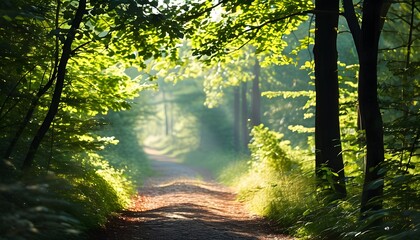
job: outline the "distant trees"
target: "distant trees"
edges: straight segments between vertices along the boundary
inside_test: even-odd
[[[191,40],[193,55],[202,57],[207,66],[200,65],[188,73],[180,73],[185,78],[199,77],[203,80],[207,106],[216,107],[226,93],[232,92],[231,102],[224,106],[232,109],[233,131],[225,131],[226,125],[220,126],[213,119],[227,120],[229,116],[218,109],[208,115],[200,108],[201,123],[211,129],[218,129],[217,134],[202,128],[202,136],[217,135],[227,147],[231,134],[236,151],[246,149],[249,141],[249,127],[256,126],[263,122],[261,93],[269,83],[291,80],[285,73],[281,77],[274,66],[302,64],[302,68],[309,70],[315,86],[315,170],[319,188],[333,194],[333,199],[345,200],[349,183],[355,174],[363,180],[360,209],[364,220],[373,212],[378,212],[386,206],[386,180],[399,187],[392,179],[413,174],[413,163],[419,148],[418,108],[419,68],[417,47],[419,10],[415,0],[406,0],[393,4],[388,0],[365,0],[355,4],[352,0],[341,0],[345,18],[353,40],[359,64],[348,66],[338,63],[337,42],[338,30],[344,26],[339,24],[340,0],[317,0],[313,2],[304,0],[266,1],[189,1],[184,5],[173,4],[168,1],[59,0],[55,1],[15,0],[4,0],[0,4],[0,138],[1,171],[14,172],[18,169],[33,170],[48,169],[55,155],[71,160],[71,152],[91,153],[114,141],[102,138],[95,132],[102,124],[100,118],[110,110],[122,110],[131,107],[127,100],[138,95],[138,91],[148,87],[140,84],[138,79],[131,79],[123,72],[130,64],[142,69],[151,58],[155,61],[168,57],[177,68],[186,65],[192,69],[193,58],[178,59],[183,51],[175,44],[182,38]],[[342,119],[351,114],[356,114],[356,108],[340,105],[340,90],[353,91],[348,103],[357,105],[360,117],[360,129],[347,130],[345,135],[355,135],[352,140],[345,143],[351,150],[342,146]],[[304,39],[291,33],[303,32],[302,23],[312,24],[308,14],[315,16],[314,40],[311,33]],[[358,70],[357,85],[350,81],[342,83],[338,68],[344,65],[344,71]],[[313,96],[313,91],[269,93],[283,97]],[[172,121],[171,111],[166,109],[166,133],[175,132],[176,121]],[[308,48],[314,44],[314,59],[299,60],[301,50]],[[365,168],[363,173],[348,172],[344,173],[345,161]],[[363,154],[366,148],[365,164],[358,163],[355,156],[343,160],[343,154]],[[179,93],[179,98],[171,100],[188,102],[189,93]],[[403,34],[392,32],[401,25],[407,30]],[[278,125],[285,124],[279,119],[268,119]],[[312,110],[313,102],[308,102],[304,108]],[[381,58],[383,65],[378,72],[378,62]],[[311,118],[312,114],[308,113],[303,118]],[[389,114],[383,120],[383,111]],[[380,50],[381,44],[389,49]],[[173,67],[164,65],[161,70]]]
[[[133,185],[128,178],[129,171],[124,172],[123,165],[116,162],[136,156],[135,164],[125,164],[135,168],[144,158],[141,151],[126,155],[110,154],[105,157],[103,150],[108,145],[119,142],[112,136],[103,136],[101,131],[107,123],[104,116],[109,112],[130,109],[130,100],[149,85],[127,76],[125,69],[131,65],[142,69],[147,59],[175,55],[173,50],[180,36],[180,24],[172,20],[182,10],[176,6],[157,1],[63,0],[0,0],[0,174],[1,194],[0,236],[7,238],[21,237],[31,239],[52,238],[79,238],[86,227],[95,227],[104,222],[110,213],[128,206]],[[15,231],[9,231],[11,225],[16,226]],[[28,185],[33,187],[35,191],[28,191]],[[34,213],[35,208],[43,209]],[[122,169],[114,169],[115,164]]]
[[[250,116],[252,127],[257,126],[261,124],[262,123],[261,114],[261,92],[260,87],[261,79],[261,66],[258,59],[256,57],[253,69],[253,73],[254,77],[252,81],[252,91],[251,114],[251,118]]]
[[[235,86],[233,90],[233,99],[234,97],[233,104],[233,144],[234,150],[235,152],[239,152],[241,147],[240,144],[240,91],[239,86]]]
[[[241,115],[240,121],[241,131],[241,149],[246,150],[249,140],[248,119],[249,118],[248,111],[248,103],[247,98],[248,100],[247,93],[248,90],[247,85],[248,85],[246,81],[242,82],[240,86],[241,90],[241,95],[240,93],[241,99]]]
[[[222,50],[239,49],[248,43],[252,44],[259,54],[266,56],[264,62],[272,64],[289,64],[291,60],[284,56],[282,52],[287,45],[286,41],[278,36],[278,34],[286,34],[297,28],[309,12],[315,13],[315,67],[316,107],[315,133],[316,151],[316,175],[324,187],[331,190],[340,197],[344,197],[346,193],[344,167],[340,137],[338,93],[337,52],[336,44],[339,9],[339,1],[315,1],[315,10],[311,10],[312,6],[300,1],[275,3],[271,1],[265,2],[256,1],[251,4],[242,4],[238,2],[227,3],[223,5],[226,12],[226,18],[219,21],[209,22],[206,27],[206,36],[200,36],[201,45],[194,50],[199,54],[212,56],[217,59],[225,54]],[[213,31],[220,37],[216,42],[209,36]],[[242,8],[241,12],[237,13],[234,8]]]
[[[170,20],[170,16],[176,16],[179,10],[178,6],[168,5],[164,7],[153,1],[140,5],[135,1],[128,1],[121,3],[110,1],[69,0],[47,1],[2,1],[1,6],[5,11],[1,19],[2,25],[0,32],[4,51],[2,54],[4,65],[1,73],[4,80],[1,95],[2,103],[1,108],[2,118],[12,119],[19,124],[3,134],[1,141],[5,147],[1,152],[3,160],[11,162],[18,168],[28,169],[33,166],[35,156],[54,122],[58,123],[56,131],[63,126],[68,113],[83,112],[91,116],[105,112],[109,109],[121,109],[128,108],[127,102],[123,99],[133,97],[138,89],[124,77],[112,84],[106,81],[122,74],[109,70],[118,66],[123,69],[129,64],[135,63],[140,66],[144,66],[143,61],[153,56],[157,58],[171,54],[169,49],[174,45],[180,35],[179,24]],[[118,85],[123,88],[131,86],[131,90],[118,92]],[[95,102],[97,106],[86,106],[82,102]],[[91,93],[89,101],[85,96],[94,91],[98,93],[97,97]],[[16,42],[6,35],[10,34],[20,41]],[[154,13],[152,9],[160,9],[160,13]],[[5,127],[10,124],[7,119]],[[11,71],[13,75],[6,77]],[[163,50],[164,45],[168,47]]]
[[[340,128],[339,81],[337,62],[337,32],[339,28],[340,1],[317,0],[314,7],[309,2],[293,1],[261,1],[243,2],[239,1],[221,2],[191,24],[192,28],[200,31],[192,37],[197,41],[194,53],[201,56],[207,56],[216,60],[223,59],[224,55],[237,51],[247,44],[251,44],[256,47],[258,54],[264,55],[264,64],[287,64],[291,62],[283,51],[287,45],[283,37],[296,29],[310,12],[315,15],[315,43],[314,47],[316,103],[315,126],[315,171],[318,178],[339,198],[344,198],[346,194],[346,176],[344,172],[343,150],[341,144]],[[342,5],[344,9],[343,14],[353,38],[360,66],[358,74],[358,106],[361,122],[362,137],[366,133],[366,161],[363,165],[365,169],[363,177],[364,183],[361,205],[361,211],[364,217],[366,212],[382,209],[382,205],[385,171],[383,165],[385,161],[384,152],[383,127],[382,116],[378,99],[378,58],[380,34],[384,24],[384,20],[391,5],[390,1],[374,1],[366,0],[361,2],[360,8],[355,9],[359,4],[354,5],[353,1],[343,0]],[[411,5],[411,15],[408,19],[414,19],[415,3],[408,1],[403,4]],[[412,41],[413,20],[411,22],[408,46],[412,46]],[[408,59],[412,48],[408,47]],[[358,18],[359,13],[361,17],[361,25]],[[220,19],[214,16],[220,13]],[[210,16],[212,10],[214,15]]]

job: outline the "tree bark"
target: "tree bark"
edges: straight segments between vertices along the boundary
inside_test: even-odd
[[[161,86],[160,85],[160,90],[162,94],[162,98],[164,114],[165,122],[165,136],[169,136],[170,132],[169,127],[170,129],[169,123],[170,125],[169,121],[168,106],[166,94],[165,89]]]
[[[242,149],[245,153],[248,149],[249,135],[247,123],[248,121],[248,114],[247,95],[247,84],[246,82],[242,82],[241,87],[241,125]]]
[[[31,102],[29,106],[26,114],[22,122],[15,133],[9,144],[3,157],[5,159],[9,159],[17,143],[21,137],[26,127],[29,123],[41,98],[51,87],[56,78],[57,74],[57,70],[59,62],[59,36],[57,35],[55,39],[55,50],[54,59],[53,72],[50,77],[48,81],[45,85],[40,87],[37,93],[34,98]],[[55,19],[55,28],[59,30],[59,17],[61,6],[61,1],[57,0],[56,12]],[[43,78],[44,80],[45,71]]]
[[[361,31],[357,16],[353,5],[353,1],[351,0],[343,0],[343,5],[344,11],[343,15],[345,18],[353,38],[354,43],[357,51],[358,57],[360,57],[360,47]]]
[[[325,187],[332,192],[335,197],[342,198],[346,196],[345,176],[340,137],[339,114],[339,91],[337,65],[337,34],[339,11],[339,0],[316,0],[315,3],[316,16],[315,21],[315,44],[314,48],[315,72],[316,105],[315,124],[315,140],[316,150],[315,169],[317,178],[320,186]],[[326,167],[335,174],[329,174],[325,169]]]
[[[258,59],[255,60],[254,71],[254,78],[252,84],[252,94],[251,115],[251,122],[252,126],[256,126],[261,124],[261,94],[259,85],[260,81],[259,79],[260,77],[260,73],[261,67],[259,63]]]
[[[75,38],[76,32],[79,27],[84,15],[86,11],[86,0],[80,0],[79,5],[74,18],[71,26],[67,34],[66,39],[63,45],[62,53],[58,67],[57,74],[57,78],[53,95],[49,109],[41,125],[33,139],[23,163],[22,169],[27,169],[31,167],[33,163],[36,153],[45,135],[49,129],[58,111],[59,105],[61,101],[61,96],[64,85],[65,80],[67,63],[71,56],[72,51],[71,46]]]
[[[381,28],[381,15],[384,0],[365,0],[363,4],[363,13],[361,33],[361,47],[358,94],[362,123],[366,132],[366,140],[367,152],[365,162],[365,176],[362,195],[361,206],[362,218],[368,210],[377,210],[382,209],[382,202],[381,198],[383,194],[384,180],[384,172],[380,169],[384,159],[383,124],[377,97],[377,63],[378,45]]]
[[[240,104],[240,90],[239,86],[235,86],[234,89],[234,103],[233,110],[234,114],[233,131],[233,143],[235,152],[239,152],[240,150]]]

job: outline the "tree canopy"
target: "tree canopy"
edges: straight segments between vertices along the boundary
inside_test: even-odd
[[[197,1],[106,0],[3,0],[0,4],[0,207],[0,235],[7,237],[62,237],[63,231],[70,237],[85,237],[86,230],[103,223],[110,214],[128,206],[135,187],[148,173],[147,158],[141,149],[145,144],[164,148],[194,165],[201,158],[201,164],[211,166],[217,174],[229,176],[228,182],[236,182],[240,197],[258,213],[275,220],[290,234],[311,238],[370,238],[399,239],[415,237],[419,230],[419,87],[419,34],[420,10],[416,0],[392,1],[271,0]],[[6,230],[9,225],[18,226],[12,231]],[[231,170],[242,164],[243,171]],[[39,219],[48,219],[44,228]],[[54,228],[56,221],[63,224]]]

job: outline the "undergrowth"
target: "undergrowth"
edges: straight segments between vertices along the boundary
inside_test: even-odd
[[[0,185],[0,239],[88,239],[87,230],[98,227],[106,221],[107,217],[114,212],[128,207],[130,203],[130,197],[134,191],[133,185],[124,174],[124,172],[111,167],[109,163],[96,154],[77,154],[68,159],[64,159],[53,164],[49,170],[41,171],[35,170],[31,173],[26,173],[23,179],[16,181],[3,181]]]
[[[259,125],[252,130],[253,137],[250,145],[251,159],[248,163],[246,171],[235,171],[236,163],[230,165],[225,171],[221,171],[222,175],[231,170],[229,179],[236,179],[229,182],[237,189],[239,200],[245,202],[249,209],[255,213],[275,221],[281,230],[302,239],[417,239],[420,235],[420,213],[419,209],[420,196],[419,175],[414,173],[396,174],[393,168],[394,162],[390,161],[386,164],[390,173],[385,181],[384,209],[372,213],[368,219],[360,219],[360,203],[362,174],[355,175],[356,177],[349,178],[347,185],[348,196],[344,199],[330,201],[328,197],[319,194],[314,180],[313,169],[305,162],[309,159],[306,153],[298,149],[292,149],[286,141],[282,140],[282,135]],[[381,224],[375,226],[371,224],[378,218],[383,218]]]

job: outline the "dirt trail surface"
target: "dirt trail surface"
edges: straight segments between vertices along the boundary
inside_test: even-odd
[[[212,181],[207,174],[178,163],[173,159],[163,156],[151,149],[145,149],[152,160],[152,167],[158,174],[147,181],[144,187],[140,188],[134,206],[130,209],[121,213],[107,224],[106,231],[101,239],[117,239],[121,240],[138,239],[165,240],[190,240],[194,239],[201,240],[248,239],[278,239],[286,240],[294,239],[280,234],[275,234],[274,228],[266,221],[250,214],[246,211],[243,205],[235,200],[235,195],[231,190]]]

